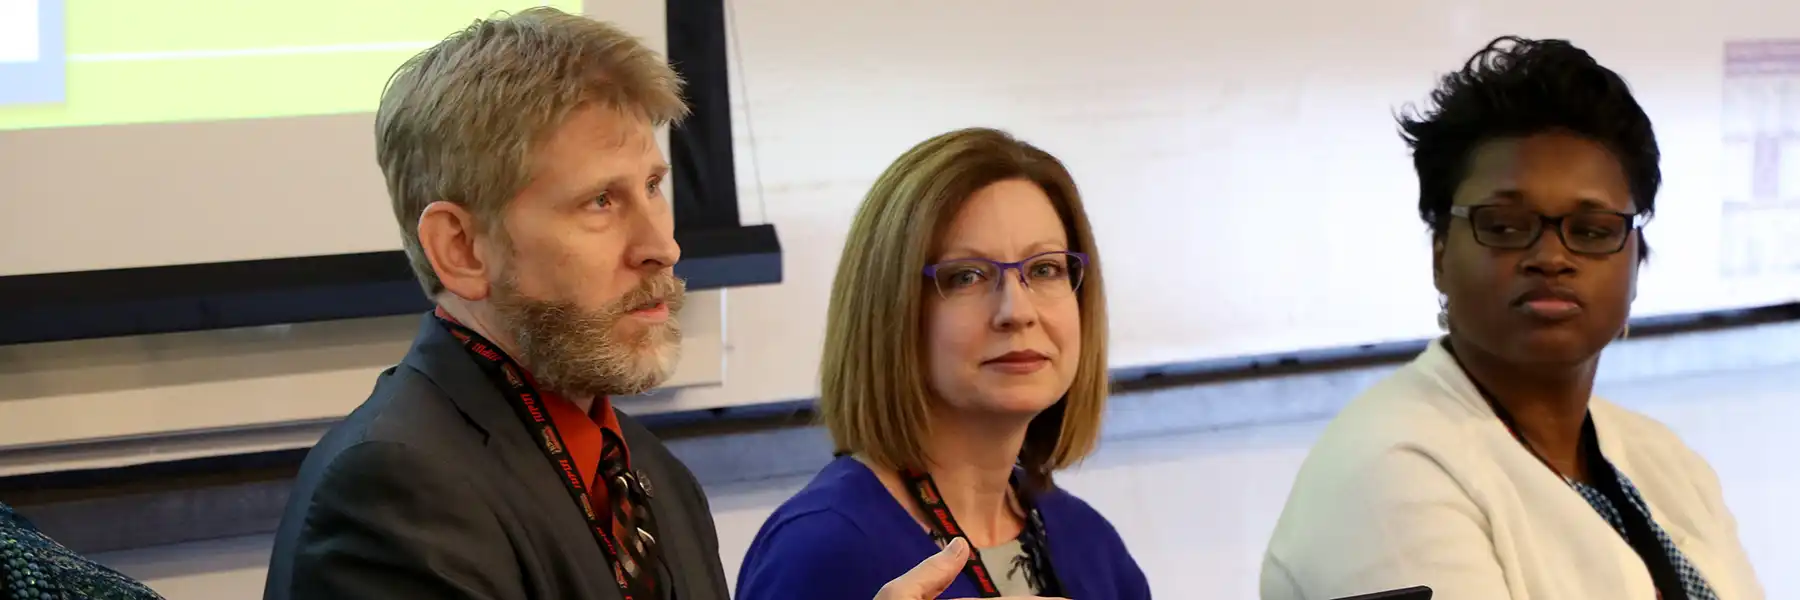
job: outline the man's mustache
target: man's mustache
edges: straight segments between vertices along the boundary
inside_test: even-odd
[[[637,286],[620,299],[615,305],[620,313],[652,308],[660,304],[666,304],[671,313],[677,313],[685,302],[685,280],[666,273],[645,279]]]

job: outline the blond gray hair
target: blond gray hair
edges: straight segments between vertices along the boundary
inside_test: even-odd
[[[427,204],[444,200],[467,208],[487,229],[498,230],[500,210],[530,182],[533,153],[575,107],[596,105],[645,119],[658,126],[679,122],[689,111],[681,95],[681,80],[661,55],[615,25],[542,6],[478,21],[404,62],[387,82],[376,116],[376,151],[411,267],[428,297],[443,292],[443,286],[420,245],[417,224]]]

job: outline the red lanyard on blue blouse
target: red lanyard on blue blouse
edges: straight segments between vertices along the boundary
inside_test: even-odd
[[[988,566],[982,561],[976,548],[956,521],[930,475],[917,470],[907,469],[900,472],[901,477],[914,493],[913,497],[921,511],[931,517],[935,535],[943,542],[960,537],[969,545],[969,557],[963,572],[976,586],[982,598],[1000,597],[998,586]],[[1026,527],[1020,537],[1023,565],[1038,594],[1049,596],[1063,596],[1060,581],[1055,576],[1048,552],[1047,537],[1041,516],[1035,505],[1020,491],[1016,477],[1013,483],[1015,493],[1026,514]]]

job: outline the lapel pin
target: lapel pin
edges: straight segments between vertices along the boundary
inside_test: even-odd
[[[646,498],[654,497],[654,492],[651,481],[646,472],[641,468],[635,470],[635,478],[639,487]]]

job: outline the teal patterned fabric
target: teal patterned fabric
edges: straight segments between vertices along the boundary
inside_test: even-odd
[[[115,571],[80,556],[37,531],[27,520],[5,504],[0,503],[0,600],[162,600],[161,596],[145,586]]]
[[[1720,600],[1704,576],[1675,544],[1667,533],[1654,519],[1650,519],[1649,525],[1662,546],[1684,587],[1688,600]],[[1623,518],[1618,509],[1599,489],[1584,483],[1570,481],[1572,485],[1622,536],[1626,535]],[[1650,513],[1639,491],[1623,472],[1618,472],[1617,478],[1629,501],[1635,509],[1648,517]]]

